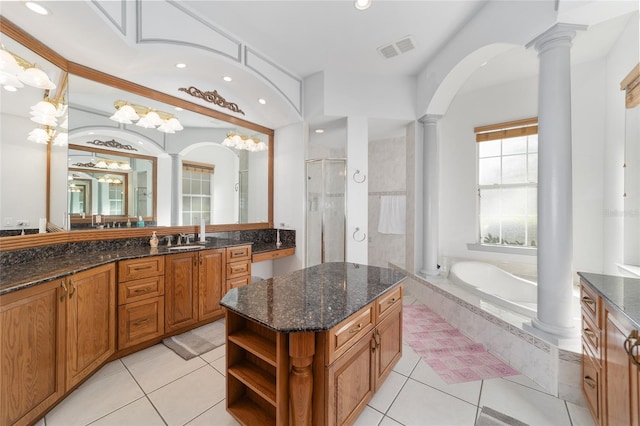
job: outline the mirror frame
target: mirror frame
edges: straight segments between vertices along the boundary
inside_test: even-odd
[[[206,232],[219,232],[273,228],[273,196],[274,148],[274,130],[161,92],[116,77],[74,62],[69,61],[4,17],[0,15],[0,32],[23,45],[66,72],[161,102],[189,110],[242,127],[248,128],[267,135],[269,139],[268,176],[268,222],[236,224],[206,225]],[[104,229],[100,230],[78,230],[26,235],[22,236],[0,237],[0,252],[64,243],[144,237],[150,236],[151,231],[156,231],[158,236],[186,233],[197,234],[200,226],[161,226],[157,227]],[[50,201],[51,145],[47,143],[46,203],[47,219],[50,213]]]

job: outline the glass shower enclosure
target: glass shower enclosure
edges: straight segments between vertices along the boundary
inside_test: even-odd
[[[306,267],[312,266],[327,262],[341,262],[345,260],[345,252],[346,240],[345,236],[346,218],[346,159],[317,159],[319,160],[306,160]]]

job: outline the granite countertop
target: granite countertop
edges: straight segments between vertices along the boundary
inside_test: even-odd
[[[640,279],[590,273],[585,273],[579,272],[578,275],[582,277],[600,296],[620,313],[629,319],[635,328],[640,329]]]
[[[291,248],[295,248],[295,244],[291,244],[283,243],[280,247],[276,247],[275,243],[254,242],[252,248],[252,254],[282,250]]]
[[[334,326],[401,282],[406,276],[397,270],[357,264],[337,262],[318,265],[266,280],[230,290],[221,301],[221,305],[234,312],[253,320],[278,332],[325,331]]]
[[[205,244],[190,243],[189,245],[198,246],[192,249],[184,250],[169,250],[165,244],[154,249],[148,246],[119,248],[76,252],[70,251],[63,255],[42,259],[36,262],[27,262],[9,266],[5,266],[0,269],[0,295],[60,278],[101,265],[121,260],[179,253],[186,251],[223,248],[241,245],[253,244],[252,242],[220,238],[208,238]]]

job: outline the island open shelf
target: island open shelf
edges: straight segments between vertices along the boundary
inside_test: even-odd
[[[242,424],[305,425],[340,425],[353,423],[399,360],[402,352],[402,274],[389,269],[342,263],[329,263],[229,291],[221,303],[226,309],[227,410]]]

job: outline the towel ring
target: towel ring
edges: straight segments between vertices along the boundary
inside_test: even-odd
[[[354,182],[358,183],[362,183],[365,182],[366,178],[366,175],[362,174],[361,173],[359,169],[358,169],[354,172],[353,177]],[[361,178],[356,178],[356,176],[361,176]]]
[[[353,239],[357,242],[361,242],[365,240],[366,238],[366,234],[365,232],[361,232],[359,227],[356,227],[354,232],[353,235]],[[358,239],[356,235],[357,235],[358,231],[362,233],[362,238],[360,239]]]

